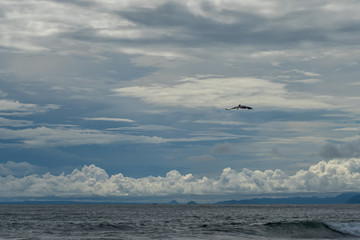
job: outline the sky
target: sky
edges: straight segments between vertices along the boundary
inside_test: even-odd
[[[247,196],[258,194],[332,193],[346,191],[360,191],[360,138],[359,133],[360,113],[359,102],[360,80],[360,1],[314,0],[295,1],[291,0],[185,0],[181,1],[159,0],[62,0],[2,0],[0,5],[0,196],[4,199],[22,199],[55,197],[72,199],[81,198],[118,199],[136,197],[146,199],[171,196]],[[224,110],[239,104],[251,106],[253,110]]]

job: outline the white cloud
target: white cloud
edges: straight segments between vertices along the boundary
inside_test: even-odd
[[[0,99],[0,115],[22,115],[40,113],[46,112],[50,110],[57,109],[60,107],[58,106],[53,104],[49,104],[44,106],[41,106],[36,104],[22,103],[18,101],[16,101],[5,99]]]
[[[242,194],[318,192],[360,191],[360,159],[335,159],[327,162],[322,161],[312,166],[307,170],[301,170],[291,176],[278,169],[265,171],[244,169],[239,172],[230,168],[225,168],[220,176],[216,178],[196,178],[191,174],[182,175],[176,170],[170,171],[165,176],[137,178],[125,177],[122,173],[110,176],[102,169],[93,165],[85,166],[80,170],[76,169],[70,174],[63,174],[56,176],[49,173],[42,175],[33,175],[22,177],[9,176],[0,178],[0,196],[5,197],[36,197],[55,196],[59,197],[74,196],[155,196],[161,196],[177,194]]]
[[[321,82],[321,80],[319,79],[303,79],[301,80],[294,80],[291,82],[297,82],[307,84],[312,84]]]
[[[120,130],[127,131],[178,131],[179,129],[167,126],[159,125],[138,125],[140,126],[128,127],[110,128],[109,128],[105,130],[114,131],[122,131]]]
[[[129,55],[151,56],[154,57],[162,57],[166,59],[166,61],[174,59],[185,59],[190,58],[187,56],[179,50],[176,53],[176,48],[171,48],[171,50],[167,50],[166,48],[162,46],[161,48],[157,48],[153,47],[148,48],[142,47],[132,48],[126,47],[128,48],[117,48],[118,51]],[[134,57],[132,61],[140,66],[148,66],[157,65],[162,62],[157,62],[160,60],[154,61],[154,58],[151,58],[153,62],[152,63],[148,62],[147,63],[147,58]]]
[[[98,130],[88,129],[81,129],[74,127],[64,127],[60,126],[56,127],[47,127],[43,126],[41,127],[31,128],[14,130],[12,129],[0,128],[0,139],[5,140],[17,140],[21,144],[26,147],[60,146],[71,146],[93,144],[106,144],[118,142],[149,143],[157,143],[166,142],[166,140],[155,136],[138,136]]]
[[[248,123],[236,121],[214,120],[197,120],[191,121],[183,120],[180,122],[187,122],[203,124],[207,124],[224,125],[236,125],[245,125]]]
[[[138,143],[153,144],[173,142],[187,142],[210,141],[224,140],[241,138],[242,136],[233,134],[218,132],[193,132],[188,136],[173,138],[166,138],[159,136],[136,135],[124,133],[123,131],[130,130],[150,130],[149,127],[129,128],[117,128],[104,130],[86,129],[79,128],[71,125],[56,125],[54,126],[45,126],[30,128],[16,129],[0,128],[0,140],[3,140],[5,144],[7,140],[16,140],[16,143],[8,143],[11,144],[20,145],[24,147],[35,148],[47,146],[73,146],[93,144],[106,144],[126,142],[127,143]],[[155,126],[152,130],[157,131],[172,130],[171,128],[167,128]]]
[[[0,97],[3,98],[7,96],[7,93],[0,90]],[[1,71],[0,69],[0,73],[1,75]]]
[[[302,70],[295,69],[289,72],[293,72],[301,74],[308,77],[320,77],[321,75],[321,74],[310,72],[309,72]]]
[[[360,128],[358,127],[342,127],[344,128],[338,128],[333,130],[336,131],[348,131],[355,132],[359,131]]]
[[[135,122],[134,120],[122,118],[118,118],[102,117],[98,117],[96,118],[84,118],[84,120],[95,121],[106,121],[121,122]]]
[[[22,177],[26,175],[34,174],[40,170],[41,170],[41,168],[37,166],[31,164],[27,162],[17,162],[9,161],[5,163],[0,163],[0,176],[5,177],[10,175],[13,176],[18,177]]]
[[[4,126],[11,127],[22,127],[34,125],[32,121],[22,120],[14,120],[1,117],[0,118],[0,127]]]
[[[148,103],[165,106],[177,106],[194,108],[197,107],[215,107],[222,108],[231,106],[239,103],[246,104],[250,104],[254,107],[267,107],[290,108],[309,109],[328,108],[334,108],[320,97],[313,97],[303,93],[291,92],[288,91],[285,84],[272,82],[268,80],[256,78],[215,78],[186,78],[179,81],[174,85],[166,85],[154,84],[150,86],[136,86],[113,89],[118,95],[123,96],[139,98]]]

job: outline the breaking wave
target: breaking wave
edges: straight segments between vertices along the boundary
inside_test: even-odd
[[[326,223],[326,226],[335,231],[340,232],[346,235],[357,236],[355,237],[360,237],[360,222],[347,222],[337,223],[333,223],[329,222],[331,223]]]
[[[348,237],[360,237],[360,222],[327,222],[327,223],[315,221],[295,221],[293,222],[273,222],[257,225],[258,234],[263,236],[278,237],[303,238],[331,238],[329,239]]]

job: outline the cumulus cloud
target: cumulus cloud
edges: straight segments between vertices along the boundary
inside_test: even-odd
[[[5,163],[0,163],[0,176],[5,177],[10,175],[13,176],[18,177],[22,177],[27,175],[34,174],[40,171],[41,171],[41,167],[36,166],[31,164],[27,162],[17,162],[9,161]]]
[[[250,103],[254,106],[288,108],[312,109],[323,108],[328,109],[334,107],[317,97],[307,96],[303,94],[288,92],[285,84],[272,82],[266,79],[252,78],[229,78],[209,77],[207,78],[188,78],[182,79],[174,85],[164,85],[156,84],[148,86],[135,86],[113,89],[118,95],[123,96],[139,98],[146,102],[153,104],[169,106],[178,106],[194,108],[195,107],[216,107],[223,108],[227,106],[231,106],[235,103]]]
[[[216,178],[203,177],[198,179],[191,174],[183,175],[175,170],[168,172],[165,176],[137,178],[127,177],[120,173],[109,176],[105,170],[93,165],[85,166],[80,170],[76,169],[70,174],[53,175],[49,173],[42,175],[32,175],[21,177],[8,176],[0,178],[0,194],[4,197],[39,197],[54,196],[58,197],[81,196],[85,197],[98,196],[104,197],[111,196],[162,196],[180,194],[238,194],[285,193],[308,192],[329,192],[352,191],[360,191],[360,159],[353,158],[346,160],[333,159],[327,162],[322,161],[306,170],[301,170],[293,175],[289,175],[279,169],[262,171],[246,169],[239,171],[229,168],[225,168],[220,176]]]

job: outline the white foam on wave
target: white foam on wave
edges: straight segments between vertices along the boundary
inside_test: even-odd
[[[331,222],[333,223],[326,223],[327,226],[334,230],[342,233],[360,237],[360,222],[335,222],[337,223]]]

